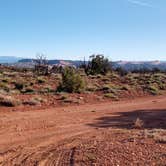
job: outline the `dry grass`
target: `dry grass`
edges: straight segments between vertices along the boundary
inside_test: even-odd
[[[134,128],[140,129],[143,128],[144,124],[144,122],[139,118],[138,117],[134,123]]]
[[[13,107],[17,106],[21,104],[21,101],[14,98],[10,96],[8,96],[0,95],[0,105],[2,106]]]
[[[144,130],[144,137],[147,138],[153,138],[154,139],[156,143],[166,143],[166,130],[162,129],[154,129],[150,130]]]

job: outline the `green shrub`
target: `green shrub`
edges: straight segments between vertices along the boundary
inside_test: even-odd
[[[85,72],[88,74],[96,75],[101,74],[103,75],[104,73],[104,75],[110,71],[111,71],[111,65],[108,59],[103,56],[105,55],[97,54],[99,55],[94,55],[90,56],[91,60],[89,61],[88,66],[85,67]]]
[[[159,89],[156,87],[152,85],[151,84],[148,88],[148,90],[152,95],[156,95],[159,94]]]
[[[14,84],[16,89],[21,90],[24,88],[24,84],[22,83],[15,82]]]
[[[70,93],[74,92],[78,93],[82,92],[85,88],[85,83],[84,81],[78,73],[76,73],[76,71],[74,69],[70,68],[67,67],[62,74],[62,81],[58,87],[57,90],[60,91],[65,91]]]
[[[165,83],[160,82],[158,85],[160,90],[166,90],[166,86]]]

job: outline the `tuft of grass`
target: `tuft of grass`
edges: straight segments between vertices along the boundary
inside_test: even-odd
[[[125,85],[121,87],[121,90],[129,91],[130,89],[129,85]]]
[[[89,161],[90,159],[91,162],[95,162],[97,158],[96,158],[95,154],[91,153],[87,153],[86,155]]]
[[[106,93],[105,95],[104,93],[104,97],[113,99],[114,100],[118,101],[119,100],[118,96],[114,95],[116,94],[110,93]]]
[[[166,136],[163,136],[159,135],[155,137],[154,140],[158,143],[162,143],[166,144]]]
[[[6,96],[0,95],[0,105],[2,106],[13,107],[17,106],[21,104],[21,101],[11,97],[12,96]]]
[[[166,130],[162,129],[154,129],[150,130],[145,130],[144,133],[145,138],[150,138],[154,139],[156,143],[166,143]]]
[[[61,96],[60,99],[60,100],[64,100],[68,99],[68,95],[65,95],[65,94]]]
[[[3,82],[0,83],[0,88],[7,92],[9,92],[11,88],[9,85]]]
[[[97,89],[97,87],[93,85],[89,85],[86,87],[86,91],[95,92]]]
[[[138,117],[134,123],[134,127],[138,129],[139,129],[143,128],[144,124],[144,122],[139,118]]]
[[[103,82],[110,82],[110,78],[106,77],[105,77],[101,79]]]
[[[42,100],[38,98],[33,98],[31,99],[30,99],[26,101],[23,102],[23,104],[28,105],[34,106],[39,105],[41,105]]]
[[[74,100],[70,98],[66,98],[68,99],[64,99],[63,102],[66,103],[74,103]]]

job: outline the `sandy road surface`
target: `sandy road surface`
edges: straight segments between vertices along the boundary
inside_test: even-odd
[[[46,110],[41,110],[22,112],[0,112],[0,165],[75,165],[73,157],[75,152],[75,145],[79,143],[79,139],[84,138],[92,137],[102,130],[106,129],[109,130],[112,128],[131,128],[134,120],[138,117],[147,120],[147,128],[151,127],[156,128],[166,128],[166,125],[164,121],[166,121],[166,96],[161,96],[144,98],[112,103],[107,102],[98,104],[75,106],[69,106],[58,108],[54,108]],[[150,121],[157,117],[157,120],[153,124],[149,124]],[[75,143],[71,142],[76,138]],[[90,156],[91,160],[93,160],[93,156]]]

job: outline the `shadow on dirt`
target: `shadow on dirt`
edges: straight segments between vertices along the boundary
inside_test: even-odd
[[[166,109],[156,109],[152,110],[137,110],[130,112],[121,112],[110,114],[110,116],[101,117],[96,119],[96,122],[92,124],[87,124],[92,127],[103,128],[113,127],[118,128],[124,128],[131,129],[134,127],[134,123],[138,117],[140,119],[144,122],[144,124],[143,128],[148,129],[154,129],[152,128],[161,129],[166,129]]]

